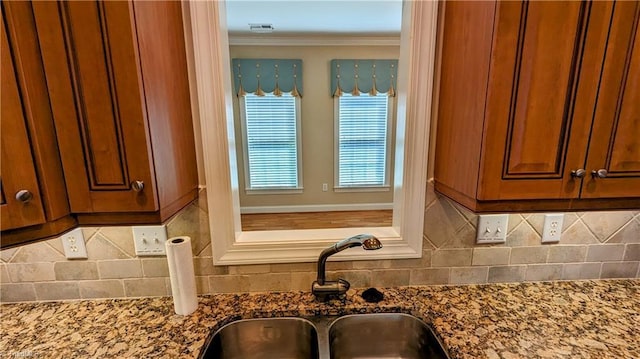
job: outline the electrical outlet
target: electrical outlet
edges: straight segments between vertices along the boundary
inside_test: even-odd
[[[328,185],[327,183],[323,183],[322,186],[322,191],[324,192],[328,191]]]
[[[83,234],[82,230],[79,227],[73,230],[66,233],[60,237],[61,239],[65,255],[67,259],[84,259],[88,258],[87,251]]]
[[[160,226],[138,226],[132,227],[133,234],[136,254],[138,256],[151,256],[166,255],[165,243],[167,240],[166,226],[162,225]]]
[[[508,219],[508,215],[504,214],[498,214],[494,215],[481,215],[478,217],[477,230],[477,244],[504,243],[506,242]]]
[[[564,213],[558,214],[546,214],[543,228],[542,237],[542,243],[548,243],[559,242],[563,225],[563,221]]]

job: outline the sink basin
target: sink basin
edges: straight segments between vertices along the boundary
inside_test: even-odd
[[[271,318],[267,319],[249,319],[233,322],[223,327],[215,333],[205,352],[202,353],[201,358],[232,359],[318,359],[318,337],[316,329],[310,321],[300,318]]]
[[[448,358],[447,354],[429,326],[419,319],[409,315],[403,314],[389,313],[391,314],[361,314],[344,316],[335,320],[329,329],[330,359],[376,358],[413,359],[440,358]]]
[[[226,325],[214,333],[209,343],[200,354],[200,358],[233,359],[362,359],[388,358],[401,359],[449,358],[447,354],[429,326],[419,319],[407,314],[391,313],[387,314],[358,314],[339,317],[332,316],[269,318],[239,320]]]

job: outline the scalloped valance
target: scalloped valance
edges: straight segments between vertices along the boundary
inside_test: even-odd
[[[243,96],[247,93],[252,93],[262,97],[266,93],[274,93],[274,95],[279,96],[283,93],[290,93],[295,97],[302,97],[302,60],[296,59],[233,59],[232,63],[235,91],[238,96]]]
[[[374,95],[381,93],[386,93],[390,96],[395,96],[395,91],[397,79],[397,74],[398,60],[351,60],[335,59],[331,61],[331,96],[336,97],[340,96],[344,93],[349,93],[356,96],[362,93],[367,93]]]

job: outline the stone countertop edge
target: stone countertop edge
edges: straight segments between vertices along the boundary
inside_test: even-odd
[[[344,298],[318,303],[310,292],[219,294],[199,296],[198,309],[189,316],[174,314],[172,298],[165,297],[1,304],[0,309],[0,356],[43,358],[95,358],[116,357],[139,358],[197,358],[211,334],[226,324],[239,319],[294,316],[341,315],[364,313],[383,313],[398,312],[411,314],[423,320],[433,328],[452,358],[640,358],[640,279],[602,280],[444,286],[415,286],[379,289],[384,293],[384,300],[378,303],[367,303],[359,296],[364,289],[350,290]]]

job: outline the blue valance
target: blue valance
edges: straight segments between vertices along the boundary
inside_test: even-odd
[[[235,89],[237,96],[243,96],[247,93],[253,93],[261,97],[266,93],[274,93],[274,95],[279,96],[283,93],[291,93],[293,97],[302,96],[302,60],[296,59],[233,59],[232,63]]]
[[[344,93],[349,93],[356,96],[362,93],[367,93],[374,95],[381,93],[386,93],[390,96],[395,96],[395,91],[397,80],[397,74],[398,60],[351,60],[335,59],[331,61],[331,96],[340,96]]]

